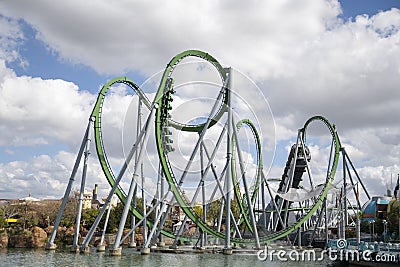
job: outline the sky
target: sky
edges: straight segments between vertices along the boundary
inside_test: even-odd
[[[258,87],[264,98],[252,106],[257,118],[263,118],[263,113],[272,114],[274,135],[271,139],[265,131],[265,170],[269,177],[281,176],[290,146],[295,142],[298,131],[310,116],[323,115],[336,125],[342,142],[371,195],[383,195],[387,187],[392,188],[400,169],[400,89],[400,1],[352,0],[347,1],[327,0],[293,1],[211,1],[153,1],[69,1],[62,4],[47,0],[29,1],[0,1],[0,198],[22,198],[30,194],[37,198],[59,198],[63,196],[79,146],[99,89],[110,79],[117,76],[127,76],[139,85],[163,70],[172,57],[186,49],[200,49],[212,55],[225,66],[231,66]],[[110,162],[114,166],[121,164],[123,157],[121,135],[127,110],[134,97],[123,89],[114,88],[106,101],[104,113],[107,129],[104,133]],[[88,191],[98,182],[101,195],[106,195],[109,189],[92,149],[88,172]],[[318,150],[327,150],[322,141],[315,139],[312,144],[313,160],[319,162]],[[154,159],[154,150],[149,149],[148,158]],[[144,91],[150,95],[156,91],[150,87]],[[188,96],[183,94],[176,99],[182,102]],[[275,143],[273,152],[269,143],[272,139]],[[148,186],[155,186],[150,180]]]

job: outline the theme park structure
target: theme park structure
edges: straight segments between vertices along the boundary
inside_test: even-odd
[[[339,238],[345,238],[345,230],[350,221],[348,209],[362,210],[358,196],[363,193],[370,198],[354,166],[341,143],[335,126],[322,116],[311,117],[298,132],[296,142],[292,145],[281,179],[267,178],[263,165],[262,142],[259,133],[259,125],[246,118],[235,119],[233,102],[232,69],[223,67],[214,57],[202,51],[187,50],[172,58],[162,75],[158,88],[152,101],[132,80],[125,77],[118,77],[111,80],[101,88],[89,120],[54,227],[46,248],[56,249],[54,240],[80,165],[83,162],[83,167],[72,251],[88,252],[90,242],[101,220],[105,215],[107,225],[111,200],[115,194],[124,206],[115,240],[110,250],[111,255],[121,255],[123,241],[130,236],[133,244],[136,227],[144,226],[142,254],[149,254],[151,246],[163,246],[163,235],[173,239],[172,250],[182,242],[193,242],[195,248],[204,248],[211,244],[220,246],[224,254],[230,254],[235,247],[250,247],[258,249],[276,240],[282,239],[290,244],[302,244],[301,238],[306,231],[312,235],[308,242],[312,242],[317,233],[328,234],[328,227],[337,227]],[[174,84],[174,70],[186,57],[210,63],[220,77],[219,89],[212,106],[205,118],[185,123],[176,121],[171,114],[173,96],[180,87]],[[138,110],[136,118],[136,134],[118,174],[115,173],[107,157],[102,130],[102,108],[108,90],[119,83],[130,88],[138,95]],[[83,195],[85,187],[91,136],[93,132],[98,161],[111,188],[97,218],[80,245],[79,240]],[[147,207],[143,171],[143,161],[152,133],[154,138],[158,155],[157,162],[152,164],[159,165],[157,186],[150,209],[139,209],[136,200],[141,189],[142,207]],[[323,175],[322,180],[314,178],[311,156],[307,136],[310,125],[318,123],[324,127],[330,138],[326,161],[318,163]],[[180,169],[169,160],[175,152],[174,145],[181,133],[192,136],[193,148]],[[243,142],[238,133],[244,129],[252,135],[254,164],[246,166],[242,148]],[[185,214],[176,230],[170,231],[164,226],[174,202]],[[219,217],[214,225],[207,220],[207,212],[214,203],[218,203]],[[183,234],[188,221],[195,225],[199,232],[194,237]],[[213,129],[218,129],[217,137],[211,145],[205,139]],[[340,198],[336,197],[336,205],[330,207],[330,196],[334,190],[340,191]],[[124,232],[128,216],[133,216],[129,233]],[[233,214],[233,200],[241,211],[239,217]],[[351,204],[348,196],[351,191],[356,195],[356,204]],[[342,177],[334,183],[339,165],[342,171]],[[221,170],[216,170],[217,161],[221,162],[221,152],[224,156]],[[193,164],[200,165],[199,172],[192,172]],[[194,205],[201,206],[202,215],[195,211]],[[184,190],[189,187],[193,189],[189,198]],[[129,174],[129,183],[120,182]],[[104,241],[104,228],[99,250]],[[143,109],[146,109],[147,118],[143,118]],[[364,189],[359,191],[358,184]],[[127,171],[132,164],[132,171]]]

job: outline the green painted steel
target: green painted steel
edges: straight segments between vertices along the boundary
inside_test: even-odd
[[[261,181],[261,173],[263,168],[262,161],[263,163],[262,156],[262,150],[260,138],[256,128],[254,124],[248,119],[243,119],[236,124],[236,130],[238,133],[242,126],[243,125],[247,125],[250,129],[253,135],[255,141],[256,147],[256,162],[257,168],[255,177],[256,179],[251,197],[251,202],[253,206],[258,194],[259,188]],[[237,225],[241,225],[244,221],[248,229],[253,232],[252,226],[248,216],[248,210],[245,206],[246,197],[245,195],[241,195],[239,186],[239,182],[236,176],[235,168],[234,164],[235,156],[235,140],[232,136],[232,163],[231,170],[235,196],[236,196],[240,211],[243,215]]]
[[[176,56],[168,63],[161,80],[154,102],[156,105],[155,132],[157,148],[161,165],[168,184],[178,203],[189,218],[195,223],[204,231],[218,238],[225,238],[225,235],[209,226],[198,217],[182,196],[183,195],[175,178],[172,168],[169,163],[167,151],[164,151],[162,136],[163,127],[170,126],[182,131],[199,132],[203,130],[205,123],[194,125],[183,124],[169,119],[162,118],[163,103],[162,99],[166,89],[167,80],[170,78],[176,65],[183,59],[187,57],[196,57],[201,58],[210,63],[216,68],[221,77],[223,86],[225,85],[227,77],[227,72],[218,62],[215,58],[204,52],[196,50],[189,50],[181,53]],[[115,182],[115,177],[106,155],[102,138],[101,125],[101,115],[103,102],[107,91],[113,84],[122,83],[132,88],[139,96],[148,109],[153,105],[136,84],[131,80],[125,77],[118,77],[111,80],[103,86],[99,94],[91,115],[91,118],[94,122],[95,141],[97,154],[103,171],[110,185],[113,186]],[[278,232],[270,234],[264,237],[260,238],[260,242],[267,244],[274,240],[284,237],[298,228],[316,212],[326,197],[336,172],[340,149],[340,142],[335,127],[328,120],[321,116],[316,116],[309,119],[305,124],[302,130],[303,136],[305,141],[306,130],[309,124],[315,121],[321,121],[326,125],[332,135],[334,148],[334,156],[325,187],[320,194],[316,203],[310,208],[309,212],[302,217],[294,224]],[[259,136],[253,124],[247,120],[242,120],[238,129],[244,124],[250,126],[256,141],[257,149],[258,165],[256,186],[251,197],[252,202],[256,199],[262,173],[262,157]],[[219,109],[213,117],[209,127],[212,127],[223,115],[226,111],[226,105],[228,102],[228,88],[224,88],[223,100]],[[122,188],[118,186],[116,193],[122,202],[126,205],[126,195]],[[247,239],[231,238],[231,242],[236,244],[245,243],[252,243],[254,239]],[[142,219],[142,214],[130,205],[130,210],[137,218]],[[172,238],[176,237],[171,233],[163,230],[162,234]],[[148,221],[148,226],[152,226],[151,222]],[[251,226],[247,220],[246,225]],[[185,240],[184,236],[179,238]],[[236,187],[235,194],[238,193]],[[245,206],[240,208],[245,210]]]
[[[225,85],[227,74],[227,70],[213,57],[207,53],[197,50],[188,50],[179,54],[170,60],[163,74],[157,94],[155,100],[156,103],[161,104],[161,100],[165,92],[165,88],[168,78],[170,78],[176,66],[184,59],[188,57],[195,57],[203,59],[211,64],[215,67],[218,72],[220,76],[222,81],[222,85]],[[200,132],[204,127],[205,123],[198,124],[192,125],[181,123],[170,119],[167,124],[181,131]],[[223,98],[223,100],[219,109],[212,119],[211,123],[209,124],[209,128],[216,124],[222,116],[226,111],[226,107],[228,102],[228,88],[225,88]]]
[[[102,108],[105,97],[108,90],[112,85],[120,83],[125,84],[134,90],[138,95],[143,102],[146,107],[150,109],[151,103],[145,95],[137,85],[131,80],[125,77],[118,77],[111,80],[105,84],[102,88],[99,93],[94,107],[91,114],[91,120],[94,121],[94,132],[95,144],[98,157],[101,167],[106,178],[111,187],[113,187],[115,183],[115,176],[110,165],[108,161],[103,142],[102,137],[101,126],[101,122]],[[115,193],[124,205],[126,205],[126,194],[119,185],[115,192]],[[131,205],[130,210],[138,219],[142,219],[143,215]],[[175,239],[175,235],[167,231],[162,231],[162,234]],[[151,228],[153,224],[147,220],[147,225]],[[182,240],[186,240],[183,237]]]
[[[171,166],[169,162],[167,152],[164,150],[162,136],[163,128],[172,124],[161,116],[164,108],[162,98],[166,90],[167,80],[171,75],[174,67],[184,58],[190,56],[199,57],[212,63],[220,71],[217,66],[220,66],[214,58],[203,52],[194,50],[190,50],[182,53],[173,58],[167,66],[162,78],[155,102],[158,106],[156,114],[155,127],[156,140],[159,157],[162,168],[171,190],[174,195],[176,200],[188,217],[199,227],[204,231],[218,238],[225,238],[224,234],[215,230],[204,222],[196,214],[182,196],[184,192],[181,192],[180,186],[177,182]],[[334,145],[334,157],[324,189],[319,196],[318,200],[311,208],[309,212],[296,221],[296,223],[278,232],[273,233],[261,238],[259,242],[267,244],[274,240],[276,240],[286,236],[297,229],[315,213],[321,205],[327,194],[336,172],[340,149],[339,139],[334,127],[328,120],[321,116],[316,116],[307,121],[303,129],[303,134],[305,135],[306,128],[312,121],[322,121],[328,128],[332,136]],[[193,126],[187,126],[181,125],[181,129],[188,131],[200,132],[204,128],[204,124]],[[253,243],[254,239],[247,239],[231,238],[231,243]],[[214,117],[213,123],[217,122]],[[223,111],[220,111],[221,115],[222,118]]]
[[[155,129],[156,141],[160,162],[165,176],[170,188],[170,190],[174,195],[176,200],[188,217],[199,227],[204,231],[208,232],[208,233],[220,238],[224,238],[223,234],[215,230],[210,227],[198,217],[194,211],[185,200],[176,180],[171,166],[169,162],[167,153],[164,149],[162,136],[163,128],[171,125],[169,120],[167,125],[167,121],[162,116],[163,110],[167,107],[163,107],[163,103],[162,99],[167,87],[167,80],[171,75],[175,66],[183,59],[190,56],[202,58],[207,61],[211,62],[220,72],[224,71],[225,75],[221,75],[225,83],[226,73],[222,67],[220,68],[217,66],[221,66],[213,57],[201,51],[193,50],[186,51],[176,56],[169,62],[165,71],[164,72],[156,97],[155,101],[158,107],[156,112]],[[204,128],[205,124],[193,126],[183,125],[176,124],[176,128],[188,131],[199,132]],[[213,120],[214,125],[218,120]]]
[[[301,130],[302,136],[305,141],[307,127],[313,122],[318,121],[324,123],[327,127],[332,137],[333,153],[333,157],[332,162],[324,188],[318,197],[317,201],[306,214],[297,220],[296,223],[278,232],[272,234],[267,237],[267,244],[274,240],[284,237],[290,233],[301,227],[301,225],[305,222],[321,207],[323,202],[326,198],[335,176],[339,160],[340,152],[341,147],[339,138],[336,130],[334,125],[329,122],[325,117],[321,116],[314,116],[307,120],[304,126]]]

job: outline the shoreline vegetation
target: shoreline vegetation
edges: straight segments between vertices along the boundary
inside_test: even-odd
[[[24,201],[18,200],[3,200],[0,204],[0,248],[40,248],[45,247],[53,229],[53,225],[58,213],[62,199],[57,200]],[[73,243],[78,202],[75,196],[70,196],[67,203],[60,225],[58,228],[55,243],[60,247],[67,247]],[[110,244],[114,239],[122,212],[123,208],[123,204],[119,203],[112,209],[109,218],[104,245]],[[83,210],[79,238],[81,241],[91,227],[99,212],[99,206],[93,207]],[[104,225],[105,218],[103,218],[96,232],[91,245],[96,245],[99,243]],[[144,227],[136,228],[135,235],[135,242],[140,245],[143,241],[142,232]],[[127,228],[131,225],[129,217],[126,224]],[[130,238],[127,238],[126,242],[130,242]],[[139,198],[138,203],[142,203]],[[130,230],[126,228],[126,233]]]

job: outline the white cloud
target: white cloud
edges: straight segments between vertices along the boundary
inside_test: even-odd
[[[325,28],[336,23],[336,17],[340,11],[337,1],[306,1],[296,4],[291,1],[268,2],[250,1],[243,3],[239,1],[207,1],[188,3],[173,1],[167,4],[161,1],[141,1],[123,2],[123,9],[116,3],[101,2],[86,4],[76,1],[55,5],[50,1],[43,0],[30,3],[16,1],[2,4],[2,11],[10,16],[24,19],[38,30],[38,36],[65,59],[86,64],[101,72],[118,73],[128,69],[151,74],[163,67],[172,55],[190,48],[200,48],[216,55],[222,60],[250,73],[274,75],[284,71],[290,63],[290,58],[298,52],[298,42],[313,38],[324,32]],[[97,47],[89,50],[88,47]]]
[[[7,62],[19,61],[19,63],[23,68],[29,63],[22,58],[18,50],[19,43],[25,41],[25,38],[17,20],[11,18],[5,17],[0,15],[0,58],[5,60]]]
[[[343,21],[337,17],[341,12],[339,3],[333,0],[305,1],[298,3],[291,1],[262,2],[254,1],[208,1],[185,3],[174,1],[133,1],[124,3],[123,9],[115,3],[99,2],[95,4],[76,1],[55,4],[51,1],[42,0],[33,2],[11,1],[0,3],[2,14],[8,18],[1,17],[0,23],[6,25],[0,33],[8,43],[1,47],[0,57],[4,59],[0,66],[0,114],[2,134],[0,144],[25,145],[41,144],[46,145],[57,141],[76,147],[80,142],[95,96],[79,90],[77,85],[60,80],[44,80],[40,78],[18,77],[4,65],[4,61],[17,60],[18,54],[15,44],[24,39],[16,20],[22,18],[36,29],[38,38],[59,55],[63,60],[85,64],[101,73],[118,74],[132,70],[148,75],[163,69],[172,56],[184,50],[192,48],[204,50],[216,57],[221,63],[235,67],[253,78],[270,104],[276,124],[276,139],[281,141],[292,140],[308,118],[321,113],[335,124],[350,156],[357,164],[370,185],[377,185],[371,177],[380,176],[381,180],[391,172],[398,172],[399,147],[400,79],[400,9],[394,9],[371,16],[358,16],[353,20]],[[121,95],[117,91],[105,102],[104,115],[109,118],[104,132],[112,163],[121,164],[120,137],[113,138],[114,131],[120,130],[126,108],[134,97]],[[280,174],[284,170],[281,166],[272,168],[271,175]],[[255,104],[254,110],[263,116],[264,106]],[[201,97],[202,93],[192,87],[187,91]],[[373,171],[374,167],[383,169],[378,173]],[[265,144],[266,150],[271,151],[270,145]]]
[[[10,144],[16,146],[25,146],[51,143],[53,138],[54,140],[65,142],[69,145],[77,145],[79,139],[84,128],[92,107],[94,96],[86,92],[78,91],[77,86],[72,83],[61,80],[44,80],[40,78],[35,78],[24,76],[18,77],[7,69],[1,72],[6,73],[3,77],[0,87],[0,116],[2,132],[0,139],[0,145]]]

